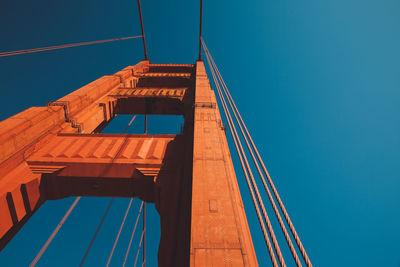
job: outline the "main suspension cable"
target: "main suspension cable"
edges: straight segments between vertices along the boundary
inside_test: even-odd
[[[77,197],[68,210],[64,216],[55,229],[46,242],[39,252],[30,265],[30,267],[31,267],[35,266],[45,251],[56,235],[60,229],[71,213],[74,208],[81,198],[82,197]]]
[[[17,55],[31,53],[60,49],[73,47],[90,45],[94,44],[110,42],[139,38],[143,37],[141,35],[139,36],[133,36],[118,38],[109,39],[101,40],[97,41],[83,42],[68,44],[52,46],[30,49],[20,50],[5,52],[0,52],[0,57],[3,57]]]
[[[255,207],[258,220],[263,234],[273,266],[278,266],[277,262],[275,258],[275,254],[270,241],[267,230],[266,230],[263,218],[260,211],[253,188],[251,184],[250,179],[248,173],[248,169],[244,162],[245,156],[240,148],[240,141],[237,134],[236,130],[229,112],[222,94],[217,80],[213,69],[210,67],[215,84],[224,110],[225,115],[227,119],[228,125],[233,138],[234,142],[239,158],[246,180],[252,199],[254,207]],[[207,53],[205,54],[209,63],[209,58]]]
[[[126,263],[127,259],[131,246],[133,239],[138,223],[144,204],[144,202],[143,200],[139,210],[136,220],[131,236],[128,246],[125,256],[124,261],[122,266],[124,267]]]
[[[283,233],[290,250],[292,254],[294,260],[297,266],[302,266],[301,262],[294,247],[291,239],[284,223],[282,219],[279,211],[276,205],[272,195],[268,187],[263,174],[261,170],[258,162],[249,143],[247,136],[244,132],[242,125],[245,122],[239,120],[238,115],[238,111],[235,104],[223,79],[204,41],[203,41],[204,47],[208,54],[211,60],[211,63],[216,71],[219,80],[221,84],[230,106],[232,110],[243,137],[246,143],[246,145],[250,153],[254,163],[257,169],[257,171],[262,181],[264,187],[267,193],[268,197]]]

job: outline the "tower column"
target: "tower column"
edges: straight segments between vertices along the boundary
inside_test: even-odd
[[[210,86],[202,60],[196,63],[194,130],[193,168],[192,193],[191,228],[190,266],[257,266],[257,261],[235,174],[226,138],[224,127],[222,123],[215,95]]]

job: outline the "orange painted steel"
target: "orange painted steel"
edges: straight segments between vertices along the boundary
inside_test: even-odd
[[[112,75],[106,75],[58,100],[51,102],[45,107],[34,107],[20,113],[0,123],[0,249],[4,247],[32,215],[45,201],[73,196],[137,197],[146,202],[154,202],[160,215],[161,233],[158,256],[159,266],[204,266],[230,264],[236,266],[258,266],[257,261],[224,130],[214,92],[210,88],[203,62],[199,61],[194,64],[152,64],[145,60],[134,66],[130,66]],[[181,114],[185,121],[181,133],[174,135],[100,134],[101,130],[118,114]]]
[[[218,108],[215,95],[210,86],[202,60],[198,61],[196,67],[196,86],[194,124],[194,138],[192,196],[191,266],[223,266],[227,260],[234,266],[256,266],[257,262],[249,229],[230,155],[224,129]]]

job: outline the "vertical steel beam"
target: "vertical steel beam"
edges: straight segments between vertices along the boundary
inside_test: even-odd
[[[194,135],[192,192],[190,265],[194,267],[201,266],[224,266],[228,261],[234,266],[257,266],[257,261],[248,224],[230,154],[224,128],[214,92],[211,89],[204,66],[204,61],[197,61],[196,70],[194,114]]]

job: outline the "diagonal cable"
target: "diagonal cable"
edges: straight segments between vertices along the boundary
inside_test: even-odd
[[[122,134],[125,134],[128,129],[131,125],[135,119],[136,117],[136,115],[134,115],[131,120],[128,124],[124,130]]]
[[[144,203],[143,200],[139,210],[136,220],[135,225],[132,232],[131,236],[126,253],[123,264],[122,266],[124,267],[126,263],[126,262],[130,249],[133,239],[138,223],[140,216],[141,213],[143,208]]]
[[[277,208],[274,200],[272,196],[265,180],[264,176],[261,171],[258,163],[250,146],[249,142],[246,137],[250,140],[251,146],[256,154],[257,158],[261,165],[270,186],[287,223],[305,262],[308,267],[312,266],[311,262],[306,252],[294,227],[279,195],[270,176],[260,155],[245,124],[227,87],[203,39],[205,49],[209,53],[211,61],[216,71],[225,93],[228,99],[232,110],[233,110],[234,114],[252,157],[262,181],[264,187],[267,193],[267,194],[284,235],[297,266],[301,266],[301,263],[298,257],[292,242],[281,217],[280,213]],[[243,127],[246,133],[246,135],[243,131]]]
[[[276,206],[275,202],[265,180],[264,176],[261,170],[257,160],[251,147],[248,139],[243,129],[244,124],[243,120],[239,120],[238,116],[240,116],[235,104],[223,79],[209,51],[203,39],[204,47],[211,59],[211,63],[216,71],[219,80],[230,105],[232,111],[239,126],[241,132],[251,156],[256,167],[259,175],[262,181],[264,187],[266,191],[270,202],[273,208],[275,214],[277,218],[281,229],[291,252],[294,260],[297,266],[302,266],[301,262],[294,247],[285,225],[282,219],[279,211]]]
[[[34,259],[30,265],[30,267],[31,267],[35,266],[54,238],[64,223],[67,219],[74,208],[81,198],[82,197],[77,197],[64,216],[53,232],[48,239],[37,255]]]
[[[17,55],[31,53],[46,51],[54,50],[73,47],[90,45],[94,44],[110,42],[132,39],[136,38],[140,38],[143,36],[131,36],[127,37],[117,38],[101,40],[97,41],[83,42],[69,44],[52,46],[30,49],[20,50],[5,52],[0,52],[0,57],[3,57]]]
[[[137,0],[139,16],[140,18],[141,27],[142,37],[144,52],[145,60],[149,60],[148,59],[146,44],[145,39],[145,35],[143,21],[142,12],[141,7],[140,0]]]
[[[111,198],[111,199],[107,208],[96,230],[86,251],[83,258],[82,259],[79,266],[82,267],[91,249],[104,222],[105,218],[106,218],[111,207],[115,198]]]
[[[137,252],[134,264],[134,267],[136,267],[137,262],[139,253],[140,252],[140,248],[141,248],[144,236],[144,232],[143,231],[141,237]]]
[[[281,266],[286,266],[285,261],[282,254],[277,240],[271,223],[267,213],[261,196],[253,174],[245,153],[235,126],[226,103],[220,86],[216,86],[220,94],[224,100],[224,102],[229,113],[229,116],[232,123],[234,132],[237,137],[238,144],[244,159],[245,164],[250,176],[252,184],[254,188],[258,202],[261,208],[265,220],[276,252],[278,257],[279,262]],[[212,67],[210,60],[208,50],[205,49],[208,62],[211,69]],[[213,76],[215,79],[215,74],[213,69]]]
[[[229,111],[226,104],[225,99],[224,99],[214,72],[213,68],[211,68],[211,64],[209,64],[212,74],[224,111],[225,115],[227,119],[229,128],[232,135],[233,139],[239,158],[246,180],[256,212],[259,223],[264,236],[264,239],[266,243],[271,261],[274,267],[278,266],[272,246],[268,234],[267,230],[265,227],[264,221],[260,211],[259,205],[257,203],[258,199],[257,199],[252,186],[248,173],[249,169],[245,163],[246,157],[242,149],[240,149],[241,144],[239,139]],[[205,52],[208,62],[209,62],[208,54]]]
[[[89,245],[85,253],[84,257],[83,257],[79,266],[82,267],[93,245],[102,226],[105,219],[106,218],[111,207],[115,198],[114,196],[113,198],[111,198],[110,202],[99,224],[94,235],[93,236]],[[136,115],[134,115],[125,128],[122,133],[123,134],[127,133],[126,132],[132,124],[136,117]],[[111,163],[115,160],[116,156],[115,155],[113,159],[112,159]],[[121,149],[121,147],[116,154],[117,155],[118,155]]]
[[[112,258],[114,252],[118,241],[123,227],[127,216],[129,212],[133,199],[134,198],[131,198],[127,208],[123,219],[117,235],[113,245],[113,247],[110,253],[106,266],[108,267]]]

